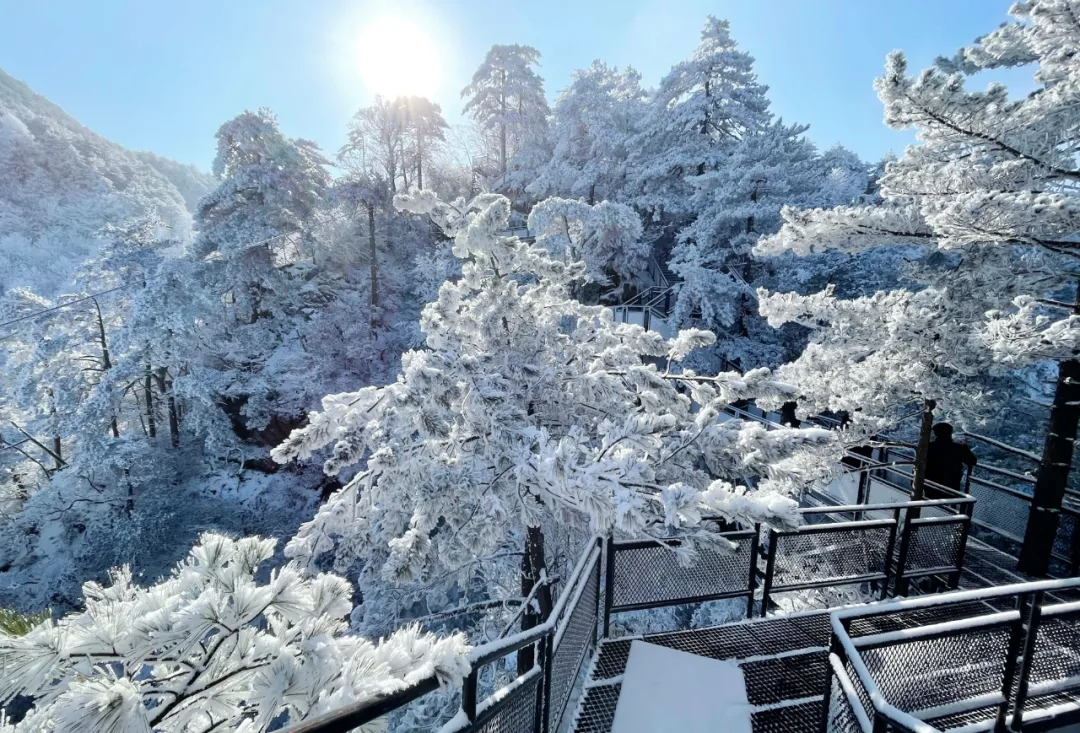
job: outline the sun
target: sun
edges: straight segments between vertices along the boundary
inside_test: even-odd
[[[366,25],[360,35],[358,49],[359,72],[368,91],[390,98],[405,95],[432,96],[438,88],[440,67],[437,51],[429,35],[419,26],[407,18],[395,15],[386,15]]]

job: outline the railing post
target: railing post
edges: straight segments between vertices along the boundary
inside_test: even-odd
[[[548,733],[550,723],[551,701],[551,685],[554,636],[554,629],[540,640],[541,647],[539,657],[542,661],[543,671],[540,693],[537,700],[537,718],[535,728],[536,733]]]
[[[600,620],[603,610],[601,607],[601,574],[603,570],[604,544],[603,538],[598,537],[596,543],[599,554],[596,561],[595,577],[596,587],[596,604],[594,620],[592,643],[594,647],[598,644],[598,635],[601,631],[601,624]]]
[[[828,725],[832,699],[832,692],[831,688],[833,673],[831,662],[827,658],[822,710],[818,728],[819,733],[828,733]],[[843,648],[836,636],[835,632],[832,632],[830,640],[830,655],[835,654],[842,662],[846,661]],[[843,689],[840,694],[843,695]]]
[[[770,527],[769,532],[769,546],[767,555],[765,576],[762,596],[760,617],[764,618],[767,614],[767,611],[773,580],[778,533]]]
[[[859,472],[859,484],[857,489],[856,504],[861,506],[869,503],[870,475],[870,470],[866,467],[872,459],[868,459],[862,462],[861,460],[858,468]],[[865,512],[861,510],[854,513],[854,517],[855,521],[862,521],[865,517]]]
[[[758,562],[761,524],[754,524],[754,534],[751,545],[751,554],[749,568],[747,611],[746,618],[749,619],[753,617],[754,595],[757,583]]]
[[[463,712],[470,723],[474,721],[476,717],[477,707],[478,667],[474,667],[466,677],[463,684],[461,707]]]
[[[949,579],[948,586],[950,590],[958,589],[963,569],[967,542],[969,534],[974,505],[968,504],[965,509],[960,509],[967,512],[967,519],[961,524],[961,534],[956,559],[956,571],[950,574]]]
[[[863,505],[868,503],[869,483],[869,476],[870,470],[864,465],[859,465],[859,484],[857,492],[856,504]],[[867,461],[860,463],[867,463]]]
[[[1041,608],[1043,600],[1043,591],[1037,591],[1031,595],[1026,622],[1026,633],[1017,682],[1016,696],[1013,703],[1013,711],[1010,727],[1014,730],[1020,730],[1022,723],[1024,706],[1026,702],[1030,675],[1036,643],[1038,629],[1041,616]]]
[[[913,516],[914,509],[909,506],[904,512],[904,517],[900,531],[900,544],[897,556],[897,563],[894,590],[894,596],[907,596],[909,588],[909,582],[905,575],[906,565],[909,548],[912,523],[913,518],[918,517],[917,513]]]
[[[603,638],[609,637],[611,611],[613,604],[614,580],[614,571],[615,567],[614,556],[615,555],[613,534],[608,536],[606,540],[605,557],[605,597],[603,623]]]
[[[1018,609],[1021,615],[1010,629],[1010,634],[1006,652],[1005,666],[1003,671],[1002,694],[1003,701],[998,708],[995,730],[1005,730],[1006,720],[1009,711],[1013,681],[1016,676],[1016,668],[1021,649],[1021,643],[1023,639],[1024,620],[1027,610],[1026,604],[1031,597],[1024,593],[1017,598]]]
[[[900,524],[901,507],[896,507],[893,511],[893,525],[890,531],[886,549],[884,574],[880,598],[883,600],[888,597],[888,590],[891,577],[892,566],[897,534]]]

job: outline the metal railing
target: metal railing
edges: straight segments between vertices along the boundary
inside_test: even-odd
[[[961,729],[968,731],[1044,729],[1080,720],[1080,701],[1071,694],[1080,689],[1080,602],[1067,599],[1080,591],[1080,579],[1028,583],[905,600],[874,606],[856,607],[833,612],[831,619],[833,629],[821,731],[841,733],[876,733],[880,731],[906,731],[917,733]]]
[[[966,492],[977,500],[971,524],[976,528],[977,535],[999,549],[1016,556],[1023,539],[1031,509],[1034,478],[1012,471],[979,462],[966,476]],[[1052,554],[1053,559],[1058,562],[1060,571],[1069,575],[1076,575],[1080,568],[1080,504],[1071,495],[1067,495],[1058,515],[1059,519]],[[900,457],[912,459],[913,451],[900,447],[879,448],[878,459],[886,464]],[[906,480],[910,481],[910,473],[900,470]]]
[[[631,314],[640,314],[642,323],[638,324],[647,330],[674,330],[667,327],[666,319],[670,316],[674,298],[673,288],[668,287],[649,287],[643,289],[628,300],[611,308],[617,322],[631,323]],[[654,326],[662,324],[666,327],[658,329]],[[654,324],[654,319],[660,323]]]
[[[775,594],[803,590],[863,585],[880,598],[893,594],[906,594],[911,580],[935,577],[939,587],[957,588],[962,570],[973,499],[960,495],[944,499],[840,506],[800,508],[803,524],[791,529],[761,528],[722,533],[734,546],[729,553],[701,552],[692,565],[682,566],[672,548],[679,539],[618,541],[609,537],[606,543],[603,636],[609,636],[612,614],[727,599],[746,598],[746,618],[751,618],[757,605],[761,617],[768,615]],[[761,591],[759,603],[755,603],[758,587]]]
[[[651,281],[658,287],[664,289],[670,289],[675,283],[671,282],[663,268],[655,257],[650,257],[647,269],[647,273]]]
[[[617,542],[609,536],[606,545],[605,602],[603,616],[603,637],[609,637],[611,614],[742,597],[746,599],[746,617],[752,616],[757,583],[760,527],[749,530],[720,533],[734,545],[730,553],[702,552],[692,566],[682,566],[672,548],[679,540],[661,541],[650,540]]]
[[[601,560],[601,541],[596,539],[587,545],[546,622],[523,632],[474,648],[469,659],[471,670],[464,682],[461,693],[461,713],[441,730],[462,732],[497,731],[504,733],[544,733],[559,731],[566,718],[568,707],[581,676],[581,667],[596,643],[599,615]],[[436,690],[440,686],[437,678],[432,676],[396,693],[361,702],[291,726],[283,733],[343,733],[376,720]],[[485,669],[529,647],[533,650],[534,666],[485,696],[480,696],[481,678]]]
[[[608,638],[613,614],[726,599],[745,599],[746,618],[754,616],[757,589],[761,587],[760,616],[768,615],[772,594],[794,590],[870,583],[884,598],[891,582],[933,574],[945,576],[955,586],[963,561],[963,541],[944,542],[922,534],[924,527],[946,528],[965,533],[969,515],[962,512],[974,500],[964,497],[953,499],[801,509],[805,524],[790,530],[755,528],[721,533],[733,546],[727,553],[704,552],[689,566],[680,565],[674,548],[680,540],[595,540],[589,544],[574,568],[547,621],[535,627],[474,649],[469,658],[471,669],[461,690],[461,713],[442,731],[499,731],[503,733],[556,733],[562,730],[576,692],[584,682],[581,672],[600,635]],[[440,686],[434,675],[396,693],[352,705],[290,727],[286,733],[332,733],[348,731],[382,717],[436,690]],[[485,695],[480,695],[486,669],[530,647],[534,666]],[[920,517],[917,511],[941,510],[941,515]],[[885,514],[886,518],[854,518]]]
[[[1023,539],[1032,505],[1032,492],[1036,478],[980,461],[966,476],[965,493],[978,501],[971,508],[971,524],[977,535],[998,549],[1016,557]],[[899,500],[910,497],[914,451],[906,447],[891,445],[875,448],[869,456],[849,452],[848,457],[854,464],[866,466],[871,462],[878,464],[874,470],[864,470],[860,475],[857,503],[876,503]],[[1080,496],[1068,491],[1058,514],[1058,524],[1051,554],[1061,573],[1074,576],[1080,573]],[[774,427],[779,418],[750,405],[744,409],[728,408],[726,412],[744,419],[755,420]],[[926,484],[938,495],[960,495],[954,490],[927,480]],[[1001,449],[1003,443],[969,433],[970,437]],[[827,427],[837,427],[837,421],[819,416],[813,421]],[[1036,457],[1024,451],[1009,448],[1010,452],[1034,461]]]

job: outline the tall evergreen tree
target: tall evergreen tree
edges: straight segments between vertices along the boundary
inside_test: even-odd
[[[765,86],[759,83],[753,69],[753,57],[738,48],[731,36],[728,22],[710,16],[702,30],[701,41],[691,58],[676,65],[661,81],[652,98],[642,130],[631,143],[636,174],[635,203],[660,215],[686,216],[692,214],[693,178],[721,166],[731,146],[745,137],[761,131],[770,121]]]
[[[536,159],[536,153],[546,142],[549,110],[543,87],[543,80],[534,69],[539,63],[540,53],[534,47],[515,45],[493,45],[472,77],[471,83],[462,90],[461,96],[468,99],[463,112],[470,116],[481,126],[495,135],[495,159],[497,163],[497,175],[505,179],[512,169],[511,162],[515,157],[523,158],[523,162],[537,167],[543,162]]]
[[[561,94],[555,105],[553,117],[553,153],[528,190],[539,196],[550,195],[583,198],[590,204],[621,196],[626,180],[631,138],[637,133],[646,108],[645,93],[641,87],[640,74],[630,68],[621,71],[595,60],[588,68],[575,71],[572,83]]]

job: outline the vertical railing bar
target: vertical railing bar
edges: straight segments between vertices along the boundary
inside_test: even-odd
[[[779,535],[774,529],[769,528],[769,545],[766,563],[766,567],[761,606],[760,618],[765,618],[767,614],[767,609],[773,581],[773,577],[775,566],[775,561],[777,542]]]
[[[477,706],[478,668],[474,667],[466,677],[463,684],[461,707],[465,716],[470,723],[476,720]]]
[[[832,664],[827,662],[826,667],[826,673],[821,717],[818,728],[818,733],[828,733],[828,727],[829,717],[832,699],[832,693],[831,686],[833,673],[832,668]],[[835,632],[832,632],[830,639],[830,654],[835,654],[842,663],[846,663],[846,656],[843,649],[843,645],[839,641]]]
[[[869,503],[870,473],[868,470],[860,470],[859,479],[859,485],[857,491],[856,504],[864,505]],[[865,512],[859,511],[856,516],[857,521],[864,519]],[[858,468],[862,469],[861,464]]]
[[[905,513],[900,532],[900,545],[897,558],[896,578],[894,584],[894,596],[906,596],[908,591],[908,581],[905,577],[906,566],[909,549],[912,524],[912,519],[917,517],[912,516],[913,508],[909,507]]]
[[[1023,638],[1024,622],[1024,617],[1027,610],[1025,604],[1029,597],[1026,593],[1017,597],[1021,617],[1011,626],[1009,639],[1006,651],[1006,655],[1002,686],[1002,702],[998,707],[995,730],[1004,730],[1006,718],[1008,715],[1012,693],[1013,681],[1016,675],[1016,668],[1021,649],[1021,642]]]
[[[761,525],[758,523],[754,525],[754,534],[751,543],[751,549],[747,595],[747,605],[746,618],[749,619],[753,617],[754,598],[757,582],[758,564],[760,537]]]
[[[896,507],[893,511],[893,526],[891,527],[886,549],[884,574],[880,598],[883,600],[887,597],[890,579],[897,532],[900,525],[900,521],[901,507]]]
[[[605,603],[603,623],[603,638],[609,638],[611,610],[613,604],[614,582],[614,541],[613,534],[608,536],[606,541],[605,558],[606,573],[605,582]]]
[[[595,650],[598,644],[598,639],[597,635],[600,630],[600,625],[599,620],[602,612],[601,605],[601,585],[602,559],[604,556],[604,542],[603,538],[598,537],[596,541],[598,553],[595,570],[594,569],[596,588],[596,602],[595,613],[593,621],[592,638],[592,644]]]
[[[538,712],[538,717],[535,728],[536,733],[548,733],[550,724],[551,700],[551,689],[554,637],[554,629],[541,639],[541,648],[539,656],[543,665],[543,673],[541,687],[537,698]],[[567,612],[567,619],[569,619],[570,612]]]
[[[963,570],[966,551],[966,546],[970,530],[973,511],[973,505],[969,505],[967,509],[967,520],[962,523],[961,530],[960,541],[956,558],[957,571],[949,576],[949,588],[953,590],[958,589]]]
[[[1013,705],[1013,711],[1011,726],[1014,730],[1019,730],[1022,723],[1024,706],[1026,702],[1030,674],[1032,666],[1043,599],[1043,591],[1037,591],[1031,595],[1026,624],[1026,633],[1018,677],[1016,695]]]

